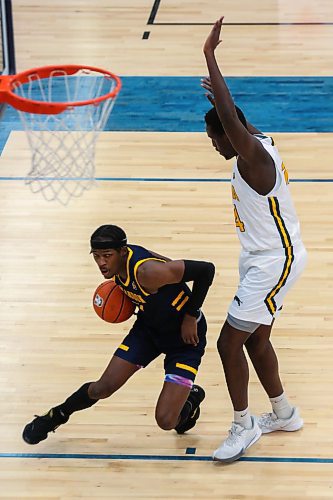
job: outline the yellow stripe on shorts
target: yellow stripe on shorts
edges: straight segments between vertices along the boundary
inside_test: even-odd
[[[128,351],[129,349],[129,347],[123,344],[120,344],[118,348],[124,350],[124,351]]]
[[[180,363],[176,363],[176,367],[185,370],[189,371],[196,375],[198,371],[194,368],[188,365]]]
[[[275,197],[269,197],[268,200],[271,214],[273,217],[282,242],[283,247],[285,248],[285,252],[286,258],[284,265],[283,270],[278,282],[274,287],[267,295],[265,299],[265,303],[271,315],[275,313],[277,308],[274,297],[286,282],[291,270],[292,263],[294,259],[293,248],[291,242],[290,236],[287,229],[284,221],[281,215],[280,210],[278,199]]]

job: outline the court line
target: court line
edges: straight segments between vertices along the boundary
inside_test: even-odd
[[[222,26],[329,26],[333,25],[333,22],[265,22],[261,23],[253,22],[224,22]],[[154,24],[154,26],[211,26],[215,23],[211,22],[210,23],[204,22],[158,22],[154,23],[148,23],[150,24]]]
[[[54,181],[58,180],[67,181],[87,181],[116,182],[172,182],[179,183],[186,182],[209,183],[225,183],[230,182],[230,178],[176,178],[132,177],[96,177],[92,179],[88,178],[70,177],[63,178],[61,177],[41,177],[37,178],[25,176],[19,177],[0,176],[0,181]],[[297,179],[290,179],[290,183],[329,183],[333,182],[333,179],[312,178],[312,179],[303,178]]]
[[[195,455],[196,453],[196,448],[189,447],[187,448],[186,449],[186,454],[189,455]]]
[[[85,454],[75,453],[71,454],[51,453],[0,453],[0,458],[32,458],[39,459],[43,458],[52,459],[74,459],[97,460],[131,460],[154,461],[213,461],[212,456],[182,455],[166,455],[116,454]],[[326,463],[333,464],[333,459],[331,458],[294,457],[241,457],[238,461],[251,462],[276,463]]]
[[[155,0],[153,5],[152,8],[148,21],[147,20],[147,25],[155,24],[154,23],[154,21],[158,11],[160,5],[160,1],[162,0]]]

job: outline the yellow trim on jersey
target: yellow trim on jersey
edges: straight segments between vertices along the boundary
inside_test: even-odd
[[[180,311],[185,304],[189,299],[189,296],[186,296],[183,300],[176,308],[177,311]]]
[[[147,261],[152,260],[163,262],[167,262],[163,259],[155,258],[154,257],[150,257],[150,258],[143,259],[137,262],[134,267],[134,276],[136,283],[141,291],[145,296],[149,296],[151,294],[147,292],[140,286],[140,285],[137,278],[137,271],[139,266],[143,263]]]
[[[196,375],[198,371],[194,368],[188,365],[187,365],[180,363],[176,363],[176,367],[179,368],[189,371]]]
[[[120,344],[118,348],[124,350],[124,351],[128,351],[129,349],[129,347],[123,344]]]
[[[146,303],[144,299],[140,295],[133,292],[131,292],[125,289],[123,289],[123,291],[130,299],[136,303]]]
[[[274,197],[269,197],[270,202],[271,212],[275,220],[279,232],[284,244],[284,248],[287,248],[291,246],[291,243],[289,235],[286,229],[281,216],[280,215],[277,210],[277,199]]]
[[[126,282],[124,283],[119,275],[117,275],[118,278],[125,288],[126,287],[129,285],[130,280],[129,263],[131,258],[133,254],[133,250],[131,248],[127,247],[128,251],[128,255],[126,265],[126,269],[127,275]]]
[[[232,188],[232,198],[235,200],[239,201],[239,198],[237,194],[233,185],[231,186]]]
[[[173,299],[172,306],[175,306],[180,299],[181,299],[185,292],[183,289],[174,300]]]
[[[288,186],[289,182],[289,176],[288,171],[285,166],[283,162],[282,161],[281,168],[284,175],[285,182]]]

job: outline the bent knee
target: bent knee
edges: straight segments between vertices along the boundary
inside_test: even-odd
[[[174,415],[170,413],[164,413],[156,411],[155,416],[156,421],[159,427],[164,430],[171,430],[175,428],[177,424],[179,416],[180,415]]]

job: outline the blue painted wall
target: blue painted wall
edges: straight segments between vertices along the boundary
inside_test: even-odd
[[[228,77],[227,81],[235,101],[244,111],[249,121],[265,132],[333,132],[333,77]],[[142,131],[193,132],[204,131],[204,114],[210,107],[200,83],[200,77],[122,77],[123,87],[106,127],[107,130],[130,131]],[[10,131],[22,129],[18,114],[14,109],[8,107],[1,122],[0,141],[0,152],[3,147]]]

